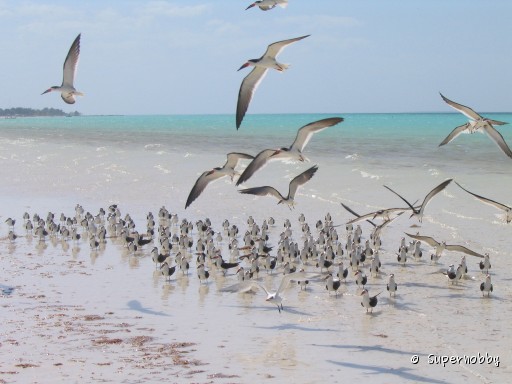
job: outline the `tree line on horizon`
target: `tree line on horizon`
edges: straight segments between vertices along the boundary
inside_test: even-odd
[[[81,114],[77,111],[67,113],[60,109],[52,108],[35,109],[31,108],[19,107],[11,108],[4,109],[0,108],[0,116],[5,117],[32,117],[55,116],[80,116]]]

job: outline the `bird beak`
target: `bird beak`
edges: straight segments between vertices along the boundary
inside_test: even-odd
[[[247,62],[241,66],[238,70],[239,71],[249,66],[249,63]]]
[[[52,88],[50,88],[48,89],[41,94],[42,95],[48,93],[52,91]]]
[[[250,5],[245,9],[247,10],[255,6],[257,4],[255,3],[254,3]]]

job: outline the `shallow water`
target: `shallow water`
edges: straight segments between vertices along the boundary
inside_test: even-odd
[[[161,118],[152,130],[151,118],[133,117],[62,119],[17,119],[13,122],[0,121],[0,160],[5,182],[1,184],[0,251],[3,274],[2,289],[2,369],[8,382],[88,381],[129,382],[164,380],[174,382],[238,382],[284,380],[307,383],[365,378],[375,382],[478,383],[504,382],[511,372],[510,289],[510,228],[498,217],[500,211],[477,201],[453,183],[428,205],[422,225],[404,215],[386,228],[380,255],[383,265],[381,276],[369,279],[370,295],[383,291],[373,315],[365,313],[352,272],[337,296],[326,291],[323,282],[312,282],[304,292],[294,284],[286,291],[283,313],[264,301],[263,294],[222,293],[220,289],[237,281],[232,273],[225,276],[209,264],[212,275],[207,285],[198,283],[193,260],[188,277],[177,272],[167,284],[151,260],[149,245],[133,256],[113,238],[101,250],[91,251],[87,242],[65,244],[26,237],[22,228],[22,212],[72,215],[77,202],[92,213],[117,202],[123,214],[130,213],[143,233],[147,211],[156,214],[161,205],[191,222],[209,216],[217,232],[225,218],[245,229],[249,214],[259,223],[272,215],[277,221],[269,242],[275,247],[285,218],[292,220],[295,240],[302,244],[297,218],[302,211],[311,227],[329,211],[336,225],[345,223],[352,216],[340,207],[341,201],[360,213],[403,203],[381,185],[388,185],[411,200],[422,199],[429,190],[446,178],[454,178],[471,191],[510,204],[510,161],[484,135],[466,135],[440,149],[437,145],[451,129],[439,130],[440,114],[423,118],[435,120],[433,132],[409,136],[371,127],[387,127],[393,118],[404,124],[415,116],[370,115],[365,122],[356,116],[313,137],[305,152],[312,162],[308,165],[273,163],[250,179],[249,186],[268,184],[286,191],[288,181],[311,164],[319,164],[319,172],[300,192],[294,212],[270,199],[240,195],[227,179],[214,183],[185,211],[183,203],[200,172],[224,162],[226,151],[258,152],[262,148],[290,144],[298,127],[323,116],[293,116],[277,118],[284,130],[258,136],[246,126],[238,133],[219,128],[226,117],[212,117],[214,133],[207,134],[210,118]],[[424,260],[398,265],[395,253],[405,232],[419,233],[491,254],[494,293],[483,299],[478,286],[483,280],[475,257],[467,256],[469,276],[453,287],[442,273],[449,264],[458,264],[461,254],[447,252],[436,266],[429,263],[430,246],[423,245]],[[500,356],[499,368],[492,364],[428,364],[428,355],[471,356],[478,354]],[[260,272],[261,283],[277,289],[282,274]],[[15,229],[20,237],[12,244],[7,238],[6,217],[17,218]],[[399,286],[396,298],[389,298],[386,287],[388,273],[394,273]],[[160,124],[177,121],[189,131],[165,131]],[[448,128],[459,124],[455,116],[446,114]],[[270,133],[269,116],[262,116],[260,122]],[[370,225],[362,223],[364,239],[369,235]],[[419,355],[419,364],[410,364],[413,354]],[[222,255],[230,255],[224,241]],[[174,343],[195,343],[178,348]],[[184,365],[177,355],[191,360]],[[189,129],[201,125],[201,133]],[[511,141],[505,126],[504,139]],[[307,270],[316,270],[312,262]]]

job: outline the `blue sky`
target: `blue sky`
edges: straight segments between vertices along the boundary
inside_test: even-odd
[[[478,111],[512,111],[512,0],[401,0],[289,0],[289,8],[263,12],[256,8],[245,11],[251,0],[99,1],[19,1],[0,0],[0,108],[23,106],[36,108],[51,107],[88,114],[157,114],[234,113],[240,83],[249,70],[236,71],[247,59],[260,57],[270,43],[307,34],[312,36],[285,48],[278,60],[292,65],[285,73],[270,72],[257,91],[247,113],[317,113],[452,111],[440,99],[438,92]],[[60,85],[64,58],[74,38],[82,32],[81,54],[75,86],[87,95],[68,107],[57,94],[39,95],[51,85]]]

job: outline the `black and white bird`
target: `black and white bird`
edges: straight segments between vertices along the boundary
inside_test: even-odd
[[[238,69],[240,70],[249,66],[253,66],[254,68],[243,80],[239,91],[236,115],[236,128],[239,128],[245,115],[254,93],[269,69],[275,69],[281,72],[286,70],[289,66],[288,64],[284,64],[276,62],[276,58],[283,49],[288,45],[308,37],[308,35],[276,42],[269,45],[263,56],[258,59],[250,59]]]
[[[334,291],[336,296],[337,296],[337,292],[341,285],[341,281],[338,279],[335,280],[332,275],[333,274],[329,274],[325,277],[326,283],[326,289],[329,293],[329,295],[331,291]]]
[[[433,197],[447,187],[453,179],[448,179],[443,182],[430,191],[425,197],[421,205],[419,208],[415,207],[404,198],[396,192],[387,186],[383,186],[395,194],[403,200],[409,207],[413,212],[410,217],[414,216],[418,217],[419,222],[422,222],[423,213],[427,205]]]
[[[163,276],[165,276],[167,282],[168,281],[169,281],[171,276],[175,273],[176,269],[176,265],[175,265],[171,267],[168,262],[164,262],[161,266],[160,269]]]
[[[488,273],[486,276],[486,280],[480,284],[480,289],[483,295],[484,296],[487,291],[487,295],[490,296],[490,294],[493,290],[493,285],[491,281],[491,277]]]
[[[435,261],[439,258],[444,250],[450,251],[461,252],[475,257],[484,258],[484,255],[480,254],[469,249],[461,245],[448,245],[445,241],[441,242],[436,241],[434,238],[426,236],[416,235],[406,233],[406,235],[419,241],[424,242],[435,248]]]
[[[210,276],[209,271],[205,270],[205,268],[204,264],[199,264],[197,267],[197,271],[198,277],[201,283],[204,281],[206,281],[209,277]]]
[[[443,273],[447,276],[449,281],[451,281],[452,285],[455,283],[459,283],[458,282],[462,277],[463,271],[463,267],[459,264],[457,268],[455,270],[454,264],[450,265],[447,271]]]
[[[193,203],[211,182],[215,181],[227,176],[231,178],[231,180],[238,174],[235,170],[235,168],[241,159],[253,159],[253,156],[243,153],[232,152],[227,154],[227,159],[223,167],[216,167],[211,170],[203,172],[199,178],[196,181],[190,192],[186,202],[185,209]]]
[[[488,253],[484,254],[484,260],[483,260],[479,262],[479,267],[483,274],[484,273],[488,273],[488,272],[491,267],[490,261],[490,257]]]
[[[366,285],[367,281],[367,277],[362,271],[358,270],[357,270],[355,274],[356,282],[357,285],[360,286],[364,287]]]
[[[397,285],[394,278],[394,274],[390,274],[389,277],[387,285],[387,289],[391,297],[396,295],[397,288]]]
[[[61,86],[52,86],[41,94],[45,94],[54,91],[61,92],[62,99],[68,104],[75,104],[75,96],[83,96],[84,94],[76,90],[74,86],[74,82],[80,51],[80,43],[81,33],[75,39],[70,48],[66,57],[63,67],[63,80]]]
[[[251,194],[260,196],[264,196],[269,195],[274,197],[278,199],[278,204],[287,204],[291,211],[295,204],[295,195],[299,187],[304,184],[312,178],[318,169],[319,168],[315,165],[297,176],[289,183],[289,191],[286,197],[274,188],[270,186],[257,187],[239,190],[240,193],[245,194]]]
[[[265,11],[271,10],[277,6],[278,6],[282,8],[286,8],[288,4],[288,0],[258,0],[253,3],[246,8],[246,10],[256,6],[260,8],[260,10]]]
[[[377,297],[383,292],[379,292],[377,295],[370,297],[368,292],[365,288],[361,293],[362,298],[361,305],[362,306],[366,308],[367,314],[369,309],[371,313],[372,313],[378,302],[378,298]]]
[[[456,127],[438,146],[442,146],[450,142],[462,133],[469,133],[471,134],[477,132],[486,133],[490,139],[494,141],[504,154],[505,153],[510,158],[512,158],[512,152],[502,136],[494,127],[494,125],[504,125],[508,123],[485,118],[481,116],[472,109],[466,106],[457,103],[448,99],[441,94],[440,94],[442,98],[448,105],[466,116],[469,120],[466,124]]]
[[[512,222],[512,207],[510,207],[506,205],[490,199],[476,194],[471,192],[463,187],[458,183],[455,181],[456,184],[462,189],[476,198],[484,203],[495,207],[503,211],[505,215],[504,220],[505,218],[506,223],[508,223]]]
[[[287,148],[285,147],[277,149],[266,149],[257,154],[255,158],[251,162],[240,176],[236,184],[237,186],[243,183],[253,176],[258,170],[262,168],[270,162],[278,160],[285,161],[299,161],[304,162],[306,159],[302,152],[311,139],[314,134],[339,123],[343,121],[343,118],[339,117],[333,117],[316,121],[308,124],[298,129],[294,142]]]

